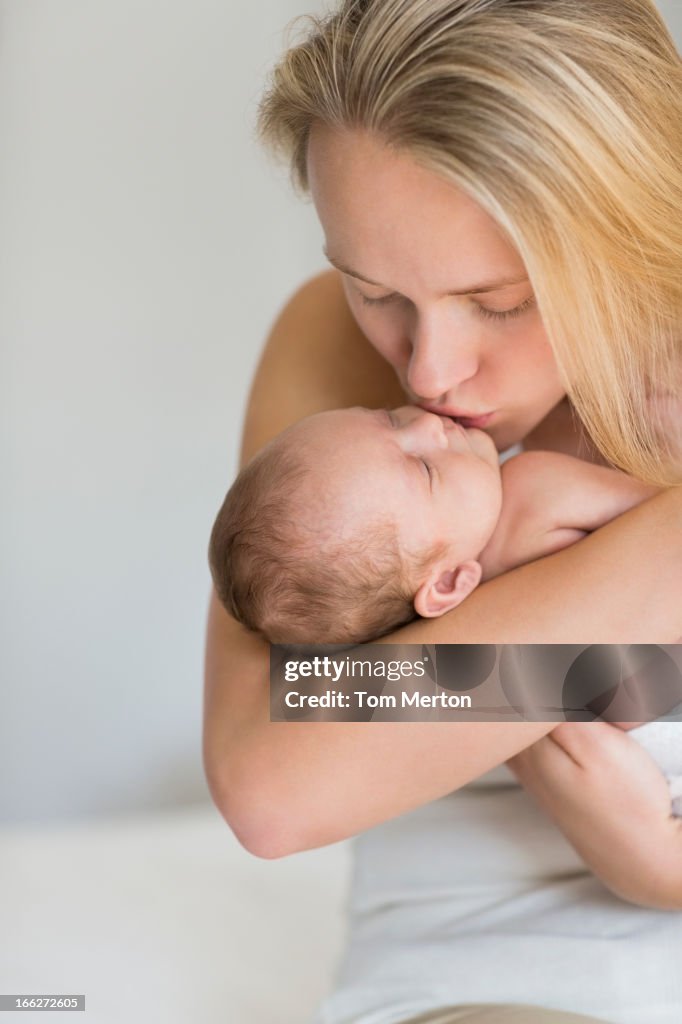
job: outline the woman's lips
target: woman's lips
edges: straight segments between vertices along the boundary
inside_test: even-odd
[[[484,414],[472,415],[465,413],[461,413],[456,410],[444,408],[438,409],[425,405],[421,405],[420,407],[437,415],[447,417],[466,428],[482,429],[489,424],[495,414],[495,410]]]
[[[482,416],[474,417],[469,417],[457,416],[453,417],[456,421],[466,428],[470,428],[483,429],[492,419],[494,415],[493,411]]]

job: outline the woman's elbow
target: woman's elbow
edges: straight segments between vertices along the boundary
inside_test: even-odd
[[[292,829],[290,825],[271,815],[250,811],[241,815],[228,816],[221,810],[225,820],[244,849],[258,858],[270,860],[279,859],[302,851],[307,847],[301,836]]]
[[[274,797],[253,784],[238,783],[234,778],[228,781],[215,771],[205,769],[209,791],[214,804],[242,847],[254,856],[264,859],[278,859],[308,848],[302,832],[294,827],[294,813],[287,813],[287,808],[275,804]]]

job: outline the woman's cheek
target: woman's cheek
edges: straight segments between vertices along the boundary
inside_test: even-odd
[[[522,391],[529,410],[534,405],[546,415],[566,394],[565,386],[559,371],[551,344],[542,325],[538,324],[519,345],[519,355],[518,376],[523,381]]]
[[[382,329],[373,324],[363,329],[372,345],[383,358],[397,371],[403,370],[409,363],[411,348],[410,343],[400,331],[390,329],[386,326]]]
[[[520,317],[506,336],[505,353],[518,364],[524,364],[529,370],[532,376],[539,373],[548,374],[554,379],[558,379],[558,372],[552,348],[543,325],[536,312],[532,318]]]
[[[521,322],[525,318],[521,318],[517,326],[518,330],[524,334],[527,340],[527,348],[533,353],[534,357],[542,358],[548,361],[554,361],[554,356],[551,344],[543,323],[537,310],[534,310],[525,324]]]
[[[387,309],[372,309],[364,306],[361,300],[349,299],[349,305],[354,318],[360,329],[380,355],[396,368],[400,368],[409,361],[410,349],[410,344],[405,332],[398,318]]]

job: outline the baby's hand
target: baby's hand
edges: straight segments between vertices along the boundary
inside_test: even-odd
[[[682,821],[671,816],[671,800],[667,781],[651,756],[622,730],[600,721],[580,723],[562,723],[545,737],[507,762],[509,767],[540,806],[554,821],[588,866],[616,895],[631,902],[660,909],[682,909]]]

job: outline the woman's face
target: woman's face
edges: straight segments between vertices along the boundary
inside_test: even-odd
[[[311,134],[308,157],[311,193],[326,236],[325,255],[340,270],[349,306],[362,332],[393,367],[409,400],[428,410],[457,418],[467,427],[486,429],[500,451],[524,438],[565,396],[522,259],[490,216],[466,194],[416,163],[409,155],[391,150],[368,132],[332,129],[318,124]]]

